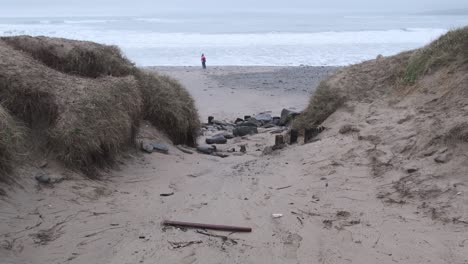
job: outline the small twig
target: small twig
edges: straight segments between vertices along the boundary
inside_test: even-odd
[[[377,239],[372,247],[373,248],[375,248],[380,240],[381,236],[381,233],[379,233],[379,235]]]
[[[301,225],[303,225],[303,222],[301,218],[297,216],[296,218],[297,218]]]
[[[174,192],[170,192],[172,193],[161,193],[160,196],[165,197],[174,195]]]
[[[292,187],[292,185],[289,185],[287,186],[276,188],[276,190],[280,190]]]
[[[174,249],[182,248],[190,246],[195,244],[199,244],[204,243],[200,240],[198,240],[196,241],[179,242],[174,242],[168,241],[168,242],[172,247]]]
[[[197,233],[208,236],[212,237],[221,238],[223,242],[229,241],[230,242],[233,244],[238,244],[238,242],[236,240],[223,235],[219,235],[213,234],[199,230],[196,230]]]
[[[106,232],[106,231],[114,229],[120,229],[124,227],[112,227],[110,228],[109,228],[96,232],[83,236],[87,238],[88,238],[96,235],[100,233]]]
[[[303,211],[305,210],[298,209],[299,211],[310,216],[320,216],[320,214],[311,212]]]

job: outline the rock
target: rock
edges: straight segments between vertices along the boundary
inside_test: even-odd
[[[416,172],[419,170],[416,168],[409,168],[405,171],[408,171],[406,172],[410,174]]]
[[[245,117],[244,115],[244,120],[246,121],[250,119],[252,117],[250,115],[246,115]]]
[[[141,141],[141,149],[146,152],[148,153],[152,153],[154,148],[150,141],[146,140],[142,140],[144,141]]]
[[[272,117],[269,113],[261,113],[257,115],[256,114],[255,119],[263,123],[267,123],[271,122],[273,118]]]
[[[222,135],[216,135],[218,136],[214,136],[210,138],[206,138],[206,143],[209,144],[225,144],[227,143],[227,139]]]
[[[237,125],[238,126],[244,126],[259,127],[263,124],[254,118],[250,118],[249,120],[245,121],[244,122]]]
[[[231,139],[235,137],[234,136],[232,133],[225,131],[226,132],[222,132],[215,135],[212,137],[223,136],[227,139]]]
[[[212,153],[216,152],[216,146],[206,145],[201,145],[197,147],[197,151],[201,152],[199,153],[208,154],[214,154]]]
[[[276,126],[276,125],[272,123],[268,123],[262,126],[264,128],[271,128]]]
[[[213,124],[213,121],[214,117],[213,116],[209,116],[208,119],[208,124]]]
[[[284,126],[290,123],[294,118],[300,114],[300,113],[290,110],[287,109],[283,109],[281,113],[281,117],[279,121],[278,125],[283,126]]]
[[[51,182],[51,178],[45,173],[43,172],[38,173],[35,177],[35,178],[39,183],[44,184],[50,184]]]
[[[347,125],[343,125],[339,130],[339,133],[342,134],[346,134],[354,132],[360,132],[360,130],[354,126],[349,124],[345,124]]]
[[[240,118],[238,118],[233,122],[237,125],[239,123],[245,122],[244,121],[244,120]]]
[[[272,118],[272,122],[274,125],[278,125],[281,118],[279,117],[274,117]]]
[[[167,145],[155,142],[152,142],[151,144],[153,148],[153,151],[155,151],[166,154],[169,152],[169,149]]]
[[[249,126],[239,126],[233,130],[233,135],[237,137],[242,136],[250,135],[253,134],[257,134],[258,132],[258,131],[257,127]]]

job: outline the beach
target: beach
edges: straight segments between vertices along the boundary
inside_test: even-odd
[[[168,263],[319,263],[465,263],[468,254],[464,226],[444,223],[429,217],[419,202],[409,199],[381,201],[381,197],[390,190],[395,177],[377,177],[373,174],[378,166],[370,162],[375,146],[372,140],[359,140],[358,136],[376,135],[386,140],[379,148],[378,159],[389,162],[394,139],[388,135],[411,138],[412,120],[392,129],[386,126],[391,119],[393,123],[412,111],[405,108],[398,110],[387,104],[367,102],[338,111],[322,125],[327,128],[313,143],[290,145],[272,153],[264,153],[264,148],[274,145],[276,128],[259,128],[258,134],[233,139],[217,148],[230,156],[225,158],[197,153],[188,154],[173,146],[167,137],[148,124],[142,124],[139,138],[155,138],[169,146],[169,154],[155,153],[151,154],[137,153],[120,160],[117,170],[107,170],[99,181],[87,180],[70,171],[65,172],[67,180],[60,183],[60,188],[36,185],[33,180],[23,182],[23,188],[10,193],[7,202],[2,203],[0,234],[2,245],[0,251],[3,263]],[[318,82],[337,69],[322,67],[210,67],[205,71],[198,67],[154,67],[146,70],[155,70],[179,80],[193,96],[203,122],[210,116],[231,122],[237,118],[268,111],[277,116],[284,107],[303,111]],[[169,227],[161,225],[164,220],[169,220],[251,227],[252,233],[236,233]],[[338,131],[346,124],[358,124],[360,133],[345,135]],[[50,162],[45,169],[51,175],[63,175],[62,167]],[[200,144],[216,132],[206,131],[199,140]],[[246,153],[238,152],[241,145],[246,145]]]
[[[269,112],[275,116],[279,116],[283,108],[301,111],[306,107],[310,96],[318,85],[320,81],[336,71],[339,67],[314,67],[310,66],[286,67],[279,67],[251,66],[247,67],[237,66],[214,66],[204,70],[200,67],[149,67],[145,69],[170,76],[180,81],[196,99],[196,103],[201,119],[206,121],[209,115],[219,120],[233,121],[237,118],[242,118],[246,115],[252,116],[264,112]]]

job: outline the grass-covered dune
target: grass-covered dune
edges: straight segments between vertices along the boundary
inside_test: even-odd
[[[446,100],[467,96],[466,78],[468,74],[468,26],[451,31],[424,47],[413,51],[406,52],[390,57],[382,57],[344,68],[321,83],[311,98],[308,106],[300,117],[295,122],[293,126],[297,129],[312,128],[319,125],[344,104],[349,101],[367,101],[387,99],[400,100],[404,99],[406,95],[417,92],[434,92],[447,91]]]
[[[118,48],[89,42],[41,37],[20,36],[0,39],[0,101],[2,105],[0,133],[11,135],[12,141],[2,137],[0,144],[0,174],[9,174],[14,155],[13,146],[17,140],[13,125],[16,121],[23,123],[34,137],[40,137],[34,142],[40,142],[39,149],[53,153],[57,159],[67,166],[93,175],[97,169],[112,165],[116,158],[123,152],[134,146],[140,120],[145,119],[167,134],[174,143],[191,145],[195,144],[199,129],[199,119],[193,100],[186,90],[177,82],[169,78],[144,72],[136,67],[123,56]]]

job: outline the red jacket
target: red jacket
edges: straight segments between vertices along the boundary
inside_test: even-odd
[[[201,59],[201,61],[206,61],[206,57],[204,56],[202,56]]]

